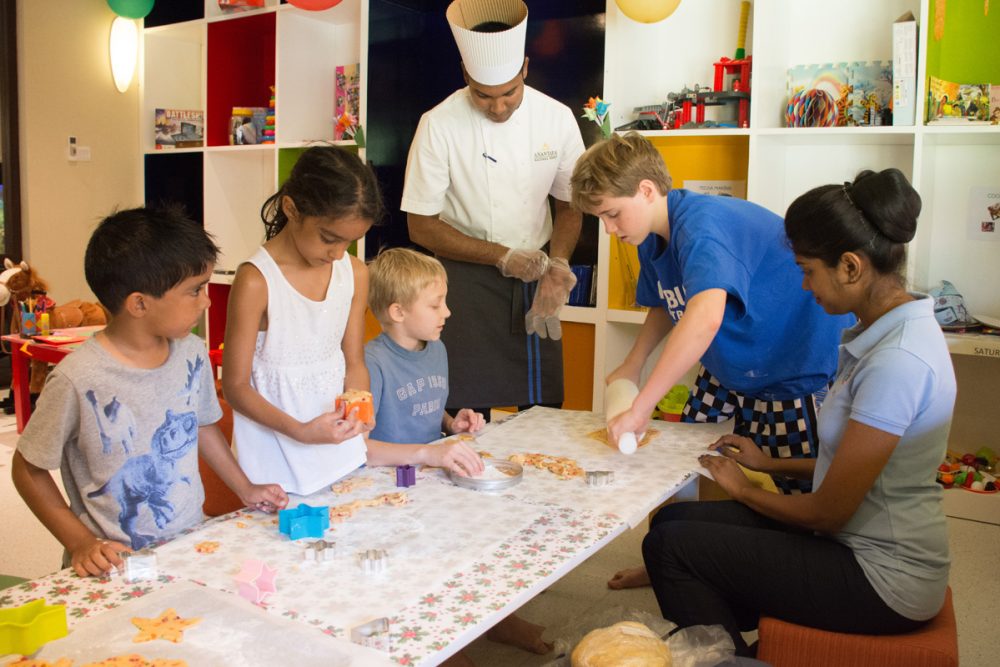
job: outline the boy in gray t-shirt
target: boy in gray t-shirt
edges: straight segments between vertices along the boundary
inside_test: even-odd
[[[198,469],[198,453],[247,505],[270,513],[287,505],[287,496],[278,484],[252,485],[244,475],[216,423],[221,414],[204,342],[190,333],[210,303],[205,289],[219,250],[204,229],[175,210],[138,208],[114,213],[100,224],[86,248],[85,269],[88,285],[112,316],[110,324],[61,362],[49,376],[33,417],[19,440],[12,473],[16,488],[34,513],[66,549],[66,560],[80,576],[100,575],[121,564],[119,553],[168,539],[201,521],[204,492]],[[48,471],[60,469],[69,504],[63,498]]]

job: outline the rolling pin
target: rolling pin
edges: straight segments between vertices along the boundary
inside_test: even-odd
[[[625,378],[621,378],[612,382],[605,390],[604,412],[607,421],[624,412],[630,408],[638,394],[638,388],[635,383]],[[618,441],[618,447],[621,452],[628,455],[634,453],[637,449],[637,437],[635,433],[623,433]]]

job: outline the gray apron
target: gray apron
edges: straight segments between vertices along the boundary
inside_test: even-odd
[[[523,317],[530,307],[537,283],[526,284],[516,279],[503,277],[495,267],[439,258],[448,273],[448,305],[452,313],[443,330],[442,339],[448,352],[449,382],[448,410],[539,404],[561,404],[563,400],[563,363],[561,342],[526,335]]]

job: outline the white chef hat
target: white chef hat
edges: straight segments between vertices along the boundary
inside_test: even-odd
[[[502,84],[514,79],[523,65],[528,8],[522,0],[454,0],[448,7],[446,14],[468,76],[477,83],[489,86]],[[491,21],[514,26],[499,32],[474,32],[472,28]]]

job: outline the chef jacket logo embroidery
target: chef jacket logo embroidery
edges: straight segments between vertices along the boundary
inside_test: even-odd
[[[558,150],[550,149],[547,143],[542,146],[541,150],[534,152],[534,161],[540,161],[553,160],[558,158]]]

